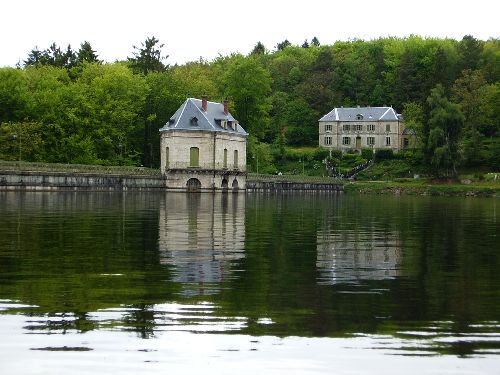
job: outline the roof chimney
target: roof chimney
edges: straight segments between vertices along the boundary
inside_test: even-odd
[[[228,99],[225,99],[223,103],[224,107],[224,111],[225,115],[228,115],[229,111],[229,103]]]
[[[205,113],[207,110],[207,95],[202,95],[202,109]]]

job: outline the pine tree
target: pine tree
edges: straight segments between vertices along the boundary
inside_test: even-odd
[[[264,54],[266,53],[266,49],[264,45],[263,45],[259,40],[253,49],[250,53],[251,55],[255,55]]]
[[[102,63],[102,61],[98,59],[98,54],[97,56],[96,51],[93,50],[91,44],[87,41],[82,42],[81,44],[77,54],[76,59],[77,64],[80,64],[84,62],[93,63]]]
[[[164,44],[158,44],[160,41],[153,36],[147,38],[142,44],[141,48],[134,46],[132,47],[137,51],[133,52],[134,57],[128,58],[131,66],[134,71],[146,75],[150,72],[161,72],[166,70],[167,66],[161,60],[167,60],[168,56],[161,56],[161,50],[164,46]]]

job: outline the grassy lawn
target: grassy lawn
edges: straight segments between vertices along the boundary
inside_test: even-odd
[[[500,172],[496,180],[493,179],[480,181],[467,181],[467,183],[453,182],[438,182],[427,179],[397,179],[393,181],[359,181],[347,182],[344,186],[344,190],[348,192],[384,194],[430,195],[463,196],[500,196]]]

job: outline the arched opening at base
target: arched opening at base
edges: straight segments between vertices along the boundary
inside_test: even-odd
[[[224,193],[225,192],[228,190],[228,180],[225,178],[222,179],[221,187]]]
[[[232,183],[232,190],[233,192],[237,192],[239,188],[238,181],[235,179],[237,178],[235,178]]]
[[[197,192],[201,191],[201,182],[196,178],[190,178],[187,182],[186,186],[188,192]]]

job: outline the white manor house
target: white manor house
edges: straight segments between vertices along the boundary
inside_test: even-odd
[[[395,152],[405,148],[413,147],[415,142],[415,133],[410,129],[405,129],[401,115],[396,113],[393,107],[367,107],[335,108],[319,120],[319,146],[329,149],[340,150],[344,152],[351,150],[356,150],[360,151],[363,148],[370,148],[374,150],[383,149],[391,149]]]

